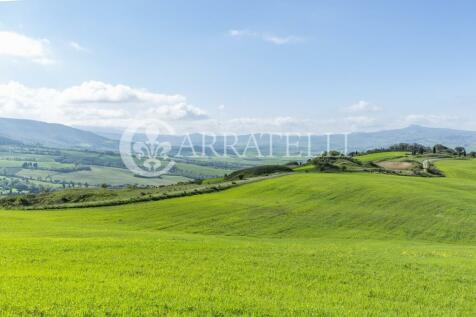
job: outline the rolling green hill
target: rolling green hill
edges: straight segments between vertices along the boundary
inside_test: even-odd
[[[436,166],[445,172],[446,178],[405,177],[377,174],[330,174],[306,173],[282,176],[237,187],[217,193],[123,206],[58,211],[0,211],[0,311],[13,315],[215,315],[300,315],[333,316],[352,315],[473,316],[476,312],[476,181],[476,160],[439,161]]]
[[[66,148],[77,147],[104,150],[112,150],[117,148],[117,142],[95,134],[91,132],[86,131],[59,124],[55,124],[31,120],[4,118],[0,118],[0,144],[15,144],[20,143],[32,145],[40,144],[44,146]],[[7,141],[2,141],[2,139]]]
[[[82,209],[80,213],[58,211],[42,213],[34,217],[54,220],[58,217],[76,221],[86,217],[91,224],[106,221],[112,224],[120,218],[121,224],[152,229],[204,234],[263,237],[308,238],[330,237],[349,238],[410,239],[448,242],[476,242],[476,195],[476,173],[471,171],[476,165],[476,160],[444,161],[437,164],[444,170],[457,177],[450,177],[431,180],[419,177],[398,177],[380,174],[298,174],[279,177],[242,186],[218,193],[140,204],[132,204],[113,208],[95,209]]]
[[[261,166],[253,167],[236,171],[231,173],[224,178],[231,180],[244,179],[242,178],[254,177],[271,174],[276,173],[288,173],[293,171],[292,169],[286,166],[280,165],[265,165]]]
[[[379,152],[375,153],[358,156],[355,158],[363,162],[380,161],[392,159],[395,159],[404,157],[408,155],[408,153],[404,152]]]
[[[104,184],[117,187],[124,187],[129,185],[150,186],[162,186],[182,182],[213,177],[220,177],[234,171],[225,165],[220,165],[215,162],[187,160],[177,162],[169,175],[165,175],[159,178],[148,178],[136,177],[130,171],[126,169],[119,154],[111,151],[95,151],[84,149],[69,149],[49,148],[41,146],[11,145],[4,145],[0,143],[0,198],[11,193],[38,193],[46,189],[67,188],[73,187],[78,188],[96,187]],[[242,165],[236,164],[233,168],[237,169]]]
[[[416,143],[432,146],[436,144],[444,144],[451,147],[464,146],[471,150],[476,150],[474,146],[476,143],[476,131],[470,131],[440,128],[433,128],[415,125],[412,125],[404,128],[392,130],[386,130],[371,132],[359,132],[348,134],[348,151],[365,151],[371,149],[385,147],[400,143],[407,143],[411,144]],[[326,150],[327,142],[327,137],[324,135],[312,135],[310,139],[313,153],[319,153]],[[111,139],[120,140],[121,131],[110,131],[99,128],[83,127],[83,128]],[[268,134],[255,134],[255,137],[264,154],[269,148],[271,136]],[[336,134],[331,137],[333,146],[335,150],[344,151],[345,136],[341,134]],[[284,154],[286,150],[286,145],[283,138],[275,137],[273,143],[277,152]],[[240,149],[244,148],[249,141],[250,135],[239,135],[236,148]],[[183,136],[166,136],[166,140],[171,142],[173,146],[178,147],[183,143]],[[306,147],[309,141],[307,136],[303,136],[298,139],[303,151],[307,151]],[[202,135],[198,134],[191,134],[192,141],[196,146],[202,143]],[[218,136],[216,140],[217,148],[223,149],[223,138]]]
[[[47,147],[68,148],[85,148],[99,150],[118,150],[118,145],[122,130],[109,131],[102,128],[84,127],[76,128],[63,125],[43,122],[39,121],[8,118],[0,118],[0,144],[16,144],[21,143],[29,145],[40,144]],[[398,143],[418,143],[426,145],[445,144],[452,147],[465,146],[469,150],[475,150],[474,145],[476,141],[476,132],[459,130],[431,128],[413,125],[403,129],[379,131],[367,133],[353,133],[348,136],[348,151],[360,151],[389,146]],[[258,134],[254,135],[263,153],[268,153],[271,138],[277,154],[285,155],[287,147],[283,140],[277,137],[273,138],[268,134]],[[309,138],[305,136],[299,138],[299,143],[302,151],[307,152],[306,146],[310,142],[313,154],[325,151],[327,144],[327,137],[323,135],[314,135]],[[184,141],[184,136],[176,135],[163,135],[160,140],[170,142],[173,148],[172,154],[177,152]],[[332,135],[332,145],[337,150],[344,151],[344,135]],[[242,152],[249,142],[250,135],[240,135],[237,139],[237,148]],[[204,135],[199,134],[191,134],[191,140],[199,153]],[[222,153],[225,143],[223,137],[217,136],[215,145],[218,152]],[[234,162],[240,161],[234,158]]]

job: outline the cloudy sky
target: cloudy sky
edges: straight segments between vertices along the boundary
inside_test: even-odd
[[[0,0],[0,116],[33,119],[79,126],[124,127],[142,118],[164,120],[187,132],[350,132],[402,127],[414,124],[429,126],[476,129],[476,1],[246,1],[223,0],[211,1],[59,1],[37,0],[10,1]]]

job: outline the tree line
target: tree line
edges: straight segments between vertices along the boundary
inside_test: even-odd
[[[349,156],[353,156],[369,154],[384,152],[411,152],[412,155],[435,154],[443,154],[456,156],[461,157],[476,157],[476,152],[472,151],[468,153],[465,147],[461,146],[458,146],[454,148],[451,148],[441,144],[437,144],[431,147],[416,143],[411,144],[407,143],[398,143],[400,144],[390,145],[392,146],[373,149],[361,152],[356,151],[349,153]]]

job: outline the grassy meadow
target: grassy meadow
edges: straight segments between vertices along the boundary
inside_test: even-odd
[[[59,316],[154,316],[158,315],[219,316],[243,315],[254,316],[281,316],[286,315],[321,316],[475,316],[476,309],[476,160],[446,160],[435,163],[448,177],[430,178],[358,173],[302,173],[277,177],[236,187],[220,192],[160,201],[111,207],[42,211],[0,211],[0,314],[5,315]]]
[[[237,170],[271,163],[283,164],[287,161],[283,158],[269,159],[261,159],[230,157],[219,158],[215,157],[174,158],[175,164],[169,175],[164,175],[158,178],[149,178],[137,177],[131,173],[124,165],[119,154],[112,152],[99,152],[77,149],[57,149],[39,146],[15,145],[0,145],[0,193],[0,197],[15,194],[37,193],[60,188],[79,188],[100,187],[105,184],[111,187],[126,187],[130,185],[147,186],[164,186],[184,182],[188,182],[198,179],[220,178]]]
[[[359,160],[363,162],[369,162],[373,161],[376,162],[394,159],[402,158],[408,156],[408,152],[376,152],[378,153],[374,153],[362,155],[355,157]]]

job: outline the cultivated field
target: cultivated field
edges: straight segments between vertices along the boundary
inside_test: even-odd
[[[80,188],[99,187],[105,185],[116,187],[124,187],[129,185],[150,186],[160,186],[174,184],[182,182],[188,182],[194,179],[201,179],[221,177],[232,172],[237,169],[262,164],[258,161],[247,161],[243,159],[236,159],[230,158],[224,161],[203,158],[199,159],[177,159],[174,167],[169,175],[165,175],[159,178],[145,178],[137,177],[124,167],[120,155],[112,152],[98,152],[83,150],[54,149],[38,146],[22,146],[18,145],[12,146],[0,146],[0,196],[21,193],[36,193],[51,189],[66,188]]]
[[[388,160],[402,158],[408,155],[408,153],[406,152],[378,152],[376,153],[368,154],[355,157],[359,160],[363,162],[368,162],[373,161],[375,162]]]
[[[415,167],[415,164],[411,162],[390,161],[389,161],[382,161],[384,162],[375,163],[379,166],[387,169],[394,170],[409,170]]]
[[[375,316],[475,316],[476,309],[476,160],[449,160],[437,162],[437,167],[445,172],[446,178],[430,178],[358,173],[303,173],[279,177],[244,185],[220,192],[161,201],[112,207],[48,211],[0,211],[0,312],[5,315],[121,315],[132,316],[157,315],[226,316],[230,315]]]

